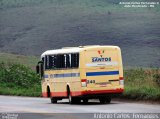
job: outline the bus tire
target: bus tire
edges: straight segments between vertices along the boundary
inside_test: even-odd
[[[75,97],[74,100],[76,104],[79,104],[81,101],[81,99],[77,97]]]
[[[111,100],[111,97],[107,97],[106,99],[106,103],[109,104],[110,104]]]
[[[75,97],[72,97],[71,92],[69,86],[67,86],[67,93],[70,105],[71,104],[77,103],[76,102],[76,101]]]
[[[100,103],[103,104],[107,104],[105,103],[109,104],[111,101],[111,97],[102,97],[100,98],[99,99]]]
[[[99,98],[99,100],[101,104],[105,104],[106,103],[106,99],[104,98]]]
[[[56,102],[57,104],[57,99],[56,99],[52,97],[51,99],[51,103],[55,104]]]
[[[70,105],[71,104],[75,104],[76,102],[76,98],[71,96],[71,95],[70,91],[68,95]]]
[[[84,98],[86,99],[83,99],[83,103],[86,104],[88,103],[88,99]]]

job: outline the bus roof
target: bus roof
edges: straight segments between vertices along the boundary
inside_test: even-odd
[[[72,47],[65,47],[61,49],[49,50],[48,50],[43,53],[42,52],[41,58],[45,56],[46,55],[60,54],[67,53],[78,53],[78,52],[92,48],[100,48],[104,47],[111,48],[120,48],[117,46],[108,46],[110,45],[106,46],[108,45],[104,46],[97,45],[94,45],[90,46],[86,46]]]

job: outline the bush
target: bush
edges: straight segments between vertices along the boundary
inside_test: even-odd
[[[4,84],[6,84],[7,87],[11,87],[24,88],[29,88],[35,85],[40,85],[40,80],[38,75],[31,69],[30,68],[20,64],[6,64],[2,62],[1,64],[0,62],[0,79],[1,85]]]
[[[160,73],[159,69],[156,69],[154,72],[153,77],[153,81],[156,82],[157,85],[160,86]]]
[[[133,69],[127,70],[124,72],[125,82],[125,91],[122,97],[131,99],[144,100],[160,100],[160,82],[159,84],[160,78],[160,70],[158,69],[145,69],[139,68],[141,69]]]
[[[38,75],[30,68],[20,64],[15,64],[11,63],[7,64],[2,62],[0,64],[0,94],[6,95],[10,95],[27,96],[41,96],[41,80],[40,80]]]

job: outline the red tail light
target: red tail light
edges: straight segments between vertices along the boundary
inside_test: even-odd
[[[82,87],[86,87],[87,85],[87,79],[81,79],[81,85]]]
[[[119,77],[120,82],[119,80],[120,85],[124,86],[124,78],[123,77]]]
[[[87,82],[87,79],[81,79],[81,82]]]
[[[124,78],[123,77],[119,77],[120,80],[124,80]]]

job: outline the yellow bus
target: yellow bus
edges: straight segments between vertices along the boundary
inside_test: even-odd
[[[82,101],[85,103],[87,103],[89,99],[99,99],[100,103],[110,103],[112,95],[121,94],[123,93],[124,89],[123,69],[122,62],[121,49],[117,46],[106,46],[94,45],[92,46],[67,47],[61,48],[63,49],[51,50],[46,51],[41,55],[41,59],[38,63],[37,68],[37,73],[39,73],[42,79],[42,96],[50,98],[52,103],[57,103],[57,101],[65,98],[69,99],[70,104],[74,103],[78,103]]]

